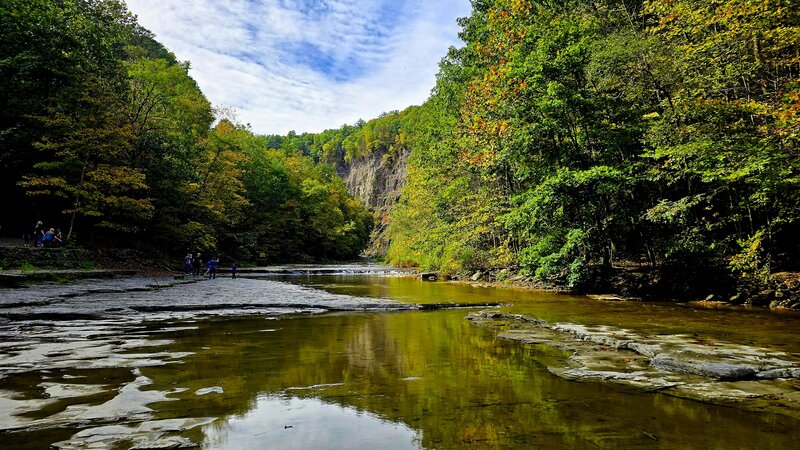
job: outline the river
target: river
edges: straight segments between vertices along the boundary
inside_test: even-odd
[[[797,406],[788,410],[741,408],[735,404],[703,402],[617,383],[569,381],[548,369],[563,365],[571,353],[561,348],[498,338],[498,331],[466,321],[470,304],[502,304],[496,311],[536,317],[547,321],[609,326],[649,335],[684,335],[736,345],[754,345],[797,358],[800,346],[792,336],[800,323],[798,314],[698,308],[668,303],[610,302],[575,296],[421,281],[375,270],[354,270],[360,273],[317,275],[279,275],[185,283],[139,278],[85,281],[67,285],[43,285],[0,291],[0,430],[5,448],[172,448],[196,446],[211,449],[298,448],[362,449],[453,448],[794,448],[800,440]],[[452,303],[460,308],[425,310],[416,305]],[[795,380],[781,381],[794,390]]]

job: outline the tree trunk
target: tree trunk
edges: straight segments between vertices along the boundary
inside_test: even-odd
[[[79,182],[77,186],[74,205],[70,220],[70,224],[66,239],[67,243],[70,240],[74,227],[75,220],[80,203],[80,189],[82,186],[84,180],[86,165],[84,164],[82,168]]]

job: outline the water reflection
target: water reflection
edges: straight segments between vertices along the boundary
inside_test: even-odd
[[[794,448],[800,439],[799,421],[787,416],[753,413],[604,384],[567,382],[550,374],[546,367],[562,365],[567,355],[551,348],[498,341],[492,331],[469,324],[462,309],[420,312],[339,313],[309,316],[169,318],[154,314],[148,322],[121,324],[90,321],[55,327],[48,322],[39,344],[16,323],[8,322],[5,333],[20,341],[6,343],[0,355],[19,364],[24,344],[35,358],[35,365],[6,367],[0,388],[0,418],[7,419],[3,444],[13,448],[42,448],[58,442],[65,448],[80,448],[93,442],[116,448],[172,443],[192,443],[207,448],[625,448]],[[788,328],[797,326],[797,316],[776,316],[766,313],[742,314],[697,310],[670,305],[612,304],[556,295],[421,282],[403,278],[355,277],[302,277],[291,281],[347,295],[401,299],[422,303],[504,302],[510,311],[525,312],[551,320],[713,334],[780,344]],[[202,288],[218,297],[240,295],[225,290],[225,284],[206,284]],[[270,283],[271,295],[280,296],[281,283]]]
[[[205,430],[206,438],[202,447],[208,449],[253,449],[262,448],[285,449],[374,449],[379,448],[387,450],[419,449],[419,438],[416,432],[404,424],[389,422],[367,412],[323,402],[317,399],[287,398],[268,396],[257,400],[252,410],[243,416],[233,416],[222,422],[207,426]]]
[[[191,415],[223,417],[212,426],[188,432],[193,441],[221,449],[227,445],[254,448],[271,445],[271,438],[288,439],[286,448],[303,448],[290,442],[305,428],[321,427],[323,432],[344,436],[349,441],[321,448],[376,448],[375,440],[384,440],[400,430],[413,430],[414,440],[404,438],[402,443],[427,448],[498,448],[521,447],[566,448],[740,448],[758,445],[767,448],[790,448],[800,437],[796,420],[786,417],[751,413],[601,384],[567,382],[549,374],[542,362],[552,364],[565,356],[549,349],[495,341],[490,332],[467,324],[463,311],[442,311],[430,313],[350,314],[282,320],[266,334],[262,320],[205,322],[197,333],[180,332],[175,335],[178,352],[190,347],[200,351],[186,358],[184,367],[154,367],[143,371],[155,382],[152,388],[163,390],[177,386],[188,389],[173,396],[181,401],[150,405],[161,419]],[[326,431],[326,414],[347,415],[360,410],[384,425],[377,427],[350,422]],[[278,400],[287,398],[305,405],[328,405],[323,408],[308,407],[291,409],[291,421],[276,413],[290,410]],[[224,392],[197,396],[196,390],[219,385]],[[298,429],[281,427],[298,423]]]
[[[800,313],[793,311],[771,311],[763,308],[707,309],[668,302],[619,302],[595,300],[587,297],[509,288],[493,288],[441,282],[422,282],[408,277],[346,276],[290,276],[278,277],[281,281],[308,286],[338,294],[391,299],[419,304],[442,303],[475,303],[494,302],[507,304],[503,312],[528,315],[552,322],[570,322],[588,325],[605,325],[634,330],[643,333],[668,334],[686,334],[712,338],[745,345],[754,344],[784,351],[800,353],[800,340],[794,338],[791,331],[800,329]]]

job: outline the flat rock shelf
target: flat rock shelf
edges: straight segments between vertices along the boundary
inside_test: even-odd
[[[650,391],[659,391],[677,396],[719,403],[735,402],[748,409],[762,410],[767,409],[800,417],[800,411],[793,407],[800,399],[800,392],[797,388],[800,377],[800,359],[799,355],[752,346],[700,339],[690,335],[646,335],[609,326],[587,326],[569,323],[551,323],[528,316],[486,310],[471,313],[466,317],[473,324],[497,330],[500,338],[528,344],[549,346],[563,350],[568,356],[547,368],[551,373],[569,380],[611,382],[633,386]]]

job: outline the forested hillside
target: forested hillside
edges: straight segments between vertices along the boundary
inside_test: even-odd
[[[412,148],[402,203],[390,213],[388,260],[395,264],[412,265],[454,273],[515,268],[536,279],[576,287],[611,276],[615,266],[659,274],[670,273],[685,285],[705,277],[714,269],[754,283],[777,271],[797,269],[800,264],[800,154],[800,4],[793,0],[550,1],[474,0],[472,15],[461,22],[464,47],[452,49],[442,61],[434,94],[425,105],[364,123],[303,138],[307,153],[337,165],[381,149],[391,157],[393,148]]]
[[[61,228],[68,243],[151,248],[166,254],[184,254],[187,250],[219,253],[232,259],[271,261],[354,257],[365,247],[373,221],[372,215],[347,193],[344,183],[328,165],[321,165],[294,149],[271,149],[269,138],[257,136],[216,112],[188,74],[189,64],[180,62],[137,23],[121,0],[8,0],[0,4],[0,184],[3,194],[2,232],[17,236],[31,232],[37,219],[49,227]]]
[[[342,176],[363,160],[407,174],[404,182],[391,181],[403,196],[368,201],[378,213],[389,262],[455,273],[518,271],[536,280],[579,288],[607,280],[622,269],[649,274],[652,282],[719,283],[708,274],[726,274],[750,283],[763,283],[775,272],[800,269],[800,6],[796,0],[568,0],[564,1],[474,0],[472,15],[461,20],[463,46],[451,49],[442,61],[433,94],[425,104],[323,133],[259,136],[227,120],[215,121],[215,113],[188,73],[188,63],[179,62],[129,15],[122,2],[91,0],[67,2],[13,0],[0,5],[0,182],[7,201],[2,227],[23,230],[38,219],[60,224],[76,241],[143,242],[172,251],[194,247],[250,257],[263,253],[278,261],[306,257],[338,258],[358,254],[364,247],[374,218],[346,192]]]

